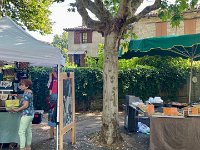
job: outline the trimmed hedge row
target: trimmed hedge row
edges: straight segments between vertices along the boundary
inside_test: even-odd
[[[166,99],[176,100],[177,96],[177,90],[183,86],[186,82],[186,78],[188,77],[188,72],[184,69],[178,69],[173,68],[169,69],[170,68],[164,69],[158,69],[154,67],[144,66],[137,66],[136,68],[132,69],[123,70],[119,71],[119,102],[122,103],[120,100],[124,100],[126,95],[133,95],[138,96],[145,100],[149,97],[152,96],[152,97],[157,96],[161,93],[167,93],[165,98],[163,99],[168,100]],[[75,87],[76,107],[76,111],[92,110],[101,109],[102,108],[103,86],[102,71],[97,69],[85,68],[76,68],[74,69],[66,69],[63,71],[73,71],[75,74]],[[34,104],[36,109],[42,109],[46,111],[48,110],[47,106],[45,102],[45,98],[47,97],[49,92],[47,86],[48,76],[50,69],[48,68],[43,68],[33,67],[30,71],[31,78],[33,82],[33,87],[32,87],[34,94]]]

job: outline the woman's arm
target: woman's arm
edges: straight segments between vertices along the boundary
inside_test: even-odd
[[[19,99],[21,99],[23,97],[17,94],[11,94],[9,95],[14,96],[18,98]]]
[[[22,106],[21,107],[16,109],[12,109],[13,112],[19,112],[25,109],[29,106],[29,102],[28,101],[24,101]]]

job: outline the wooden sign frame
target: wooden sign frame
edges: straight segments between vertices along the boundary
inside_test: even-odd
[[[75,144],[75,112],[75,90],[74,73],[72,72],[68,73],[64,72],[62,73],[60,73],[59,86],[60,90],[59,91],[60,96],[59,97],[59,129],[59,150],[63,150],[63,138],[66,133],[70,131],[71,131],[71,140],[72,144]],[[71,123],[70,123],[65,126],[64,127],[63,116],[64,118],[63,114],[64,110],[63,105],[64,107],[63,98],[64,98],[63,94],[63,88],[64,80],[68,80],[67,79],[71,80],[72,89],[71,93],[72,101],[72,118]]]

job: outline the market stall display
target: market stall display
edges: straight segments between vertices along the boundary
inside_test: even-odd
[[[1,28],[0,37],[0,73],[5,74],[4,79],[0,74],[0,78],[3,82],[0,86],[0,94],[8,94],[16,92],[16,93],[21,92],[16,88],[18,88],[19,80],[24,78],[28,78],[28,66],[54,67],[57,66],[59,71],[61,66],[65,65],[65,60],[60,51],[60,49],[54,47],[48,44],[35,39],[19,26],[10,18],[5,16],[0,19],[0,30]],[[19,122],[18,121],[12,122],[13,118],[17,119],[17,113],[0,112],[0,115],[8,114],[12,117],[7,117],[11,123],[4,121],[0,121],[0,134],[8,129],[8,124],[12,125],[12,131],[14,132],[9,132],[5,133],[6,140],[0,136],[0,143],[17,142],[19,140],[11,140],[13,135],[18,139],[17,134]],[[15,65],[14,69],[6,69],[2,71],[2,68],[4,64]],[[5,100],[1,99],[0,102],[0,111],[5,111]],[[58,149],[58,122],[57,125],[57,130],[56,149]],[[8,81],[13,84],[9,84],[11,88],[8,88],[4,83]],[[59,100],[57,105],[59,108]],[[1,90],[1,85],[4,87]],[[59,111],[57,115],[59,117]],[[1,120],[3,118],[0,116]],[[56,121],[59,122],[59,120]]]
[[[184,150],[195,149],[193,150],[199,149],[200,145],[200,143],[198,140],[199,135],[200,131],[199,129],[200,121],[200,104],[197,103],[192,105],[184,104],[186,103],[171,102],[168,106],[170,107],[162,107],[162,111],[157,112],[153,110],[153,104],[146,104],[142,103],[137,106],[138,107],[145,112],[147,112],[146,115],[148,115],[150,119],[150,150],[177,150],[179,149]],[[147,133],[142,130],[143,131],[137,130],[144,133]],[[149,110],[151,107],[152,109],[151,111]],[[139,125],[138,123],[138,127],[139,129]]]

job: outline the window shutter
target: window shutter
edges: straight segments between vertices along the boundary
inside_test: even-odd
[[[85,66],[85,54],[81,54],[80,57],[80,66]]]
[[[92,31],[88,31],[87,34],[87,43],[92,43]]]
[[[74,33],[74,44],[80,44],[80,32],[76,31]]]
[[[162,34],[161,29],[162,31],[161,27],[161,24],[160,23],[156,23],[156,36],[161,36]]]
[[[69,62],[73,63],[73,55],[72,54],[68,54],[69,60]]]
[[[163,22],[161,26],[162,30],[162,36],[166,36],[167,34],[167,22]]]
[[[188,20],[184,20],[184,34],[195,34],[196,32],[196,19],[192,19]]]
[[[160,23],[156,23],[156,36],[166,36],[167,34],[167,23],[166,22],[162,22]]]

